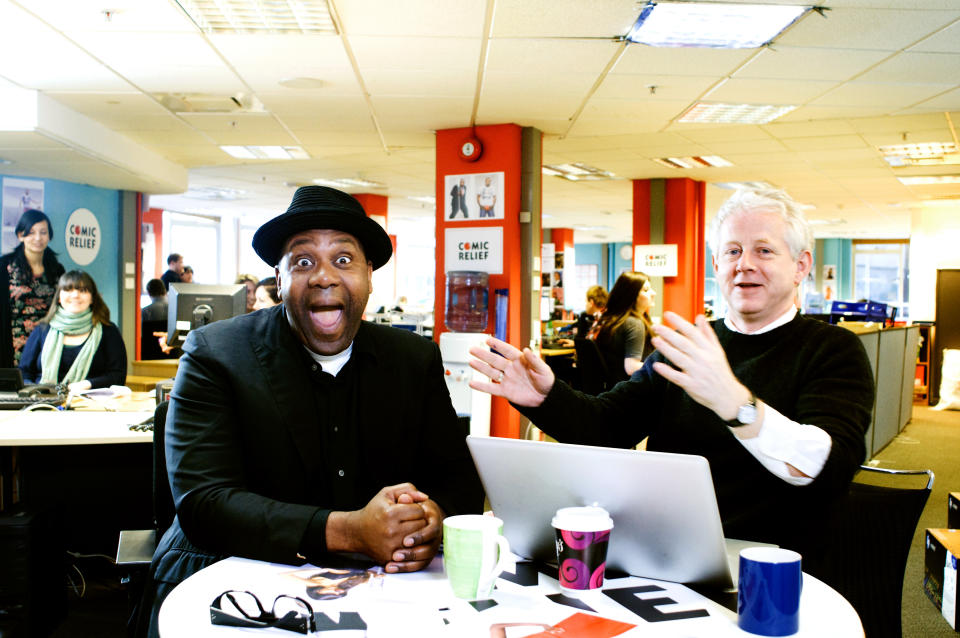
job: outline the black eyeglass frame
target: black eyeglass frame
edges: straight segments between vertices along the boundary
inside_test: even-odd
[[[302,598],[285,594],[278,595],[274,600],[270,612],[266,611],[258,597],[250,591],[244,590],[228,590],[217,596],[210,606],[211,623],[215,625],[251,628],[277,628],[303,634],[307,634],[315,631],[317,626],[312,606]],[[283,599],[289,599],[295,601],[305,608],[303,612],[292,610],[277,618],[275,611],[277,603]],[[260,612],[257,616],[252,616],[238,603],[235,594],[245,594],[252,598]],[[241,615],[241,617],[222,609],[222,600],[225,596]]]

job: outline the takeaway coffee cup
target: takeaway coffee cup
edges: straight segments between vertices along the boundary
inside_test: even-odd
[[[801,555],[791,550],[768,547],[753,547],[741,550],[739,561],[738,606],[738,624],[740,628],[751,633],[767,636],[785,636],[797,633],[799,626],[799,609],[802,584]]]
[[[552,525],[555,529],[558,566],[558,577],[561,587],[565,590],[573,592],[601,588],[606,565],[606,558],[608,543],[613,522],[607,511],[598,506],[559,508],[552,520]]]
[[[502,571],[509,552],[509,544],[502,534],[503,522],[499,518],[482,515],[459,515],[445,518],[443,524],[443,558],[446,574],[455,595],[459,598],[470,600],[484,599],[490,596],[496,578]]]

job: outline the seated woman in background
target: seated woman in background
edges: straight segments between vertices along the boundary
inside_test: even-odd
[[[117,327],[110,322],[110,313],[89,273],[73,269],[60,277],[51,309],[30,335],[19,364],[26,383],[65,383],[73,392],[113,385],[123,385],[126,379],[127,357],[121,334]]]
[[[268,277],[259,281],[255,290],[255,301],[253,305],[253,310],[272,307],[280,304],[280,300],[275,277]]]
[[[606,309],[594,328],[592,333],[607,365],[609,373],[617,381],[626,379],[642,366],[642,362],[653,350],[651,343],[651,322],[649,310],[654,304],[653,299],[655,295],[648,277],[641,272],[627,271],[620,275],[610,292]]]
[[[587,288],[585,311],[579,314],[575,323],[565,328],[561,328],[559,332],[564,336],[585,338],[601,316],[607,305],[608,295],[606,289],[599,285],[594,285]],[[574,342],[572,338],[561,338],[558,343],[563,347],[574,347]]]

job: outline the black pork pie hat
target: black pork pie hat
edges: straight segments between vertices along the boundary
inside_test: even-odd
[[[255,233],[252,244],[257,255],[270,266],[276,266],[280,261],[285,242],[296,233],[312,229],[327,229],[343,231],[352,235],[361,243],[367,259],[371,261],[374,270],[384,265],[392,255],[392,244],[388,235],[381,225],[367,216],[361,204],[352,195],[333,188],[322,186],[305,186],[297,189],[286,212],[264,223]]]

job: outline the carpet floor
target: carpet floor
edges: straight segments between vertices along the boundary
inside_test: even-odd
[[[946,528],[947,514],[947,493],[960,490],[960,411],[937,411],[925,406],[914,406],[912,418],[902,432],[874,457],[874,464],[884,468],[897,469],[932,469],[935,475],[934,486],[915,533],[905,573],[901,613],[903,638],[920,638],[957,637],[956,633],[922,591],[925,528]]]

